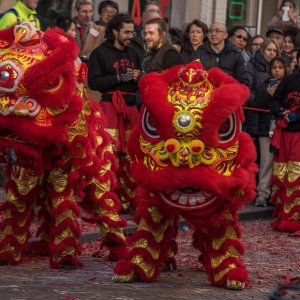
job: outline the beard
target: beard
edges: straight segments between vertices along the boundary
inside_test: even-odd
[[[129,43],[130,45],[131,39],[126,38],[124,39],[123,39],[119,37],[118,36],[118,40],[117,38],[119,44],[123,47],[128,47]]]
[[[148,40],[149,41],[145,40],[145,43],[148,49],[153,50],[153,51],[161,47],[161,43],[162,44],[160,40],[156,41],[150,40]],[[150,44],[148,43],[149,42],[150,41]]]

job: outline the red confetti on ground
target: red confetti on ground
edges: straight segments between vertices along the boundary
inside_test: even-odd
[[[251,221],[241,223],[242,233],[242,241],[245,247],[244,262],[249,274],[251,282],[249,286],[261,288],[266,287],[275,287],[278,283],[285,284],[289,284],[300,285],[299,271],[300,269],[300,250],[299,243],[300,231],[293,234],[284,233],[272,230],[270,225],[272,220]],[[193,230],[190,229],[187,233],[180,230],[177,238],[178,248],[178,252],[176,259],[178,269],[187,268],[195,270],[203,270],[203,266],[198,260],[200,253],[191,247]],[[108,249],[100,249],[100,241],[93,241],[91,242],[82,244],[82,256],[91,256],[103,258],[107,258]],[[86,223],[80,220],[79,223],[83,233],[88,232],[99,232],[99,227],[95,224]],[[30,260],[32,266],[39,262],[42,258],[26,257],[25,260]],[[31,226],[32,235],[33,237],[39,225],[36,223]],[[180,271],[178,276],[185,276]],[[0,222],[3,217],[0,214]],[[53,272],[50,268],[48,272]],[[65,298],[70,300],[75,298]],[[69,294],[65,296],[71,297]],[[48,259],[47,257],[42,259]]]
[[[67,293],[65,293],[64,296],[67,300],[78,300],[78,298],[76,297],[71,296]]]

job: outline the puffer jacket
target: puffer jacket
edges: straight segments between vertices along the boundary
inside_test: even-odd
[[[192,60],[199,59],[206,70],[208,70],[214,67],[218,67],[228,74],[232,76],[240,82],[244,84],[248,85],[248,79],[246,66],[240,49],[236,48],[229,40],[225,40],[225,46],[223,50],[218,53],[213,50],[210,45],[209,41],[207,41],[200,46],[196,51],[192,53],[191,58]]]
[[[255,108],[263,109],[268,110],[269,108],[269,101],[271,100],[272,96],[267,92],[267,88],[269,84],[270,77],[264,81],[257,89],[253,99],[252,98],[249,102],[249,106]],[[259,137],[267,137],[269,136],[269,132],[270,124],[272,117],[272,113],[268,112],[257,112],[258,120],[257,129],[257,133],[255,134]]]
[[[256,90],[269,76],[267,72],[268,63],[260,51],[256,51],[252,58],[250,60],[247,65],[247,70],[249,85],[251,92],[255,93]]]
[[[250,106],[253,101],[258,89],[263,83],[263,82],[269,78],[267,70],[268,63],[263,56],[260,51],[256,51],[252,58],[250,60],[247,65],[247,71],[249,86],[251,93],[250,98],[246,105],[246,106]],[[258,111],[246,110],[245,113],[245,121],[243,125],[244,131],[248,132],[251,136],[255,137],[259,136],[260,129],[259,128],[259,119],[260,117]]]

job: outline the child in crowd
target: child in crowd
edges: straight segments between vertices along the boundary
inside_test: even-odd
[[[255,201],[255,206],[266,206],[271,193],[271,189],[270,184],[273,171],[273,155],[270,151],[270,136],[269,136],[272,124],[272,114],[267,112],[258,112],[258,130],[257,135],[259,139],[260,163],[258,182],[257,189],[258,195]],[[277,56],[270,61],[268,71],[269,76],[257,89],[254,98],[249,103],[252,107],[262,109],[268,110],[268,103],[274,94],[281,80],[290,72],[289,67],[285,60],[282,58]]]
[[[295,236],[300,236],[300,155],[300,74],[299,70],[283,79],[276,90],[275,94],[269,102],[269,107],[277,119],[275,132],[271,142],[272,147],[276,150],[274,157],[274,164],[273,183],[276,191],[272,197],[272,202],[276,205],[275,212],[276,220],[272,225],[276,230],[286,231],[295,233]],[[300,52],[298,52],[297,57],[298,69],[300,64]]]

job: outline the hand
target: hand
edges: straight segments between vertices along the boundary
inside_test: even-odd
[[[133,80],[138,81],[140,79],[141,75],[141,70],[137,69],[133,69]]]
[[[289,116],[290,110],[286,110],[282,112],[282,118],[288,122],[289,122]]]
[[[133,70],[129,68],[127,68],[125,73],[121,74],[120,75],[120,81],[123,82],[127,82],[132,80],[133,78]]]
[[[288,15],[291,21],[295,24],[296,24],[296,20],[297,16],[296,17],[294,11],[291,10],[291,9],[288,11]]]
[[[278,83],[272,86],[269,85],[267,88],[267,91],[270,96],[273,96],[278,86]]]

